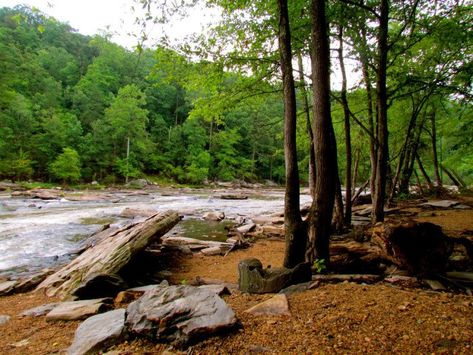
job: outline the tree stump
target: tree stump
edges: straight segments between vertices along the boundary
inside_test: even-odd
[[[423,277],[432,274],[445,272],[447,270],[449,257],[452,251],[452,242],[442,231],[441,226],[426,222],[421,223],[412,221],[397,223],[386,223],[374,227],[371,242],[380,248],[382,257],[390,261],[401,268],[407,270],[413,275]]]

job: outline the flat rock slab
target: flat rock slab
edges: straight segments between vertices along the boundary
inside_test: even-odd
[[[6,281],[1,283],[0,284],[0,296],[8,295],[9,294],[13,292],[14,288],[17,284],[17,281]]]
[[[10,316],[6,315],[0,315],[0,326],[7,323],[11,318]]]
[[[441,200],[437,201],[429,201],[420,205],[421,207],[432,208],[451,208],[455,206],[460,204],[460,202],[452,200]]]
[[[211,336],[216,333],[234,326],[237,322],[234,312],[216,293],[207,289],[193,286],[181,285],[182,286],[157,287],[147,292],[139,299],[128,306],[127,311],[126,326],[131,333],[152,338],[159,341],[171,341],[180,346],[185,346],[203,337]]]
[[[265,301],[250,308],[244,311],[251,314],[261,316],[259,315],[292,316],[290,311],[288,302],[286,294],[279,294]]]
[[[121,341],[124,337],[126,333],[125,326],[125,309],[118,309],[90,317],[86,320],[77,328],[73,342],[67,352],[70,355],[94,354]]]
[[[80,301],[64,302],[60,303],[49,312],[46,316],[46,321],[69,320],[78,320],[85,319],[93,315],[107,311],[111,309],[113,300],[110,298],[103,298],[99,299],[87,300]]]
[[[60,304],[58,303],[48,303],[50,304],[46,304],[26,310],[21,313],[20,312],[20,316],[25,317],[39,317],[45,315],[51,311]]]

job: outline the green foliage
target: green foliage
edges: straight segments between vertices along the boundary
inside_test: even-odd
[[[67,182],[72,183],[76,182],[80,179],[81,175],[81,165],[79,155],[74,149],[67,147],[63,149],[63,151],[50,165],[50,171],[53,176],[58,179],[65,183]]]
[[[316,273],[322,273],[327,269],[326,260],[324,259],[315,259],[312,266],[312,270]]]

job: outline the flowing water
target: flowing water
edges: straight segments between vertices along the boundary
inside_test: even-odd
[[[249,191],[247,200],[225,200],[218,197],[218,192],[186,189],[181,191],[171,190],[146,193],[120,192],[97,195],[96,199],[89,198],[85,201],[73,201],[67,198],[46,201],[35,199],[13,198],[7,193],[0,194],[0,277],[15,277],[36,272],[42,269],[68,262],[88,237],[108,223],[125,224],[131,220],[120,217],[121,211],[127,207],[162,211],[172,209],[177,211],[185,217],[170,233],[179,234],[184,236],[215,240],[222,240],[226,237],[225,223],[206,222],[201,220],[202,213],[209,211],[224,212],[228,220],[233,220],[282,211],[284,196],[283,191],[278,189]],[[302,203],[309,202],[309,196],[302,195]]]

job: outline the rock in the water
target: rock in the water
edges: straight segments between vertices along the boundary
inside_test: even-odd
[[[7,281],[0,283],[0,296],[2,296],[7,295],[12,293],[17,283],[17,281]]]
[[[445,291],[446,289],[444,285],[440,282],[436,280],[426,279],[424,280],[423,280],[425,284],[433,290],[436,291]]]
[[[246,310],[245,312],[255,315],[278,315],[291,316],[288,302],[286,294],[278,294],[271,298]]]
[[[72,296],[78,299],[94,299],[108,297],[115,297],[119,292],[128,288],[128,286],[124,280],[119,276],[115,274],[91,274],[73,291]]]
[[[11,318],[10,316],[6,315],[0,315],[0,326],[7,323]]]
[[[125,309],[118,309],[90,317],[86,320],[77,328],[73,342],[67,352],[70,355],[96,354],[101,350],[118,343],[124,339],[126,334],[125,325]]]
[[[205,220],[214,221],[220,221],[224,219],[225,217],[225,213],[223,212],[208,212],[204,213],[203,217]]]
[[[160,341],[173,341],[176,345],[185,346],[203,337],[210,336],[225,329],[231,328],[236,324],[237,320],[233,311],[216,293],[209,290],[193,286],[181,285],[182,286],[157,287],[147,292],[139,299],[128,306],[127,310],[126,325],[130,332],[139,335],[147,336]]]
[[[105,312],[111,309],[113,300],[110,298],[104,298],[100,299],[66,302],[60,303],[49,312],[46,316],[46,321],[69,320],[78,320],[85,319],[93,315],[100,313]]]
[[[46,304],[30,309],[26,310],[21,313],[20,312],[20,316],[39,317],[45,315],[55,308],[59,303],[48,303],[50,304]]]
[[[238,266],[239,276],[239,287],[240,291],[250,293],[276,293],[285,288],[291,285],[311,281],[311,269],[309,263],[301,263],[292,269],[282,268],[271,268],[263,269],[261,262],[255,258],[241,260]]]
[[[150,217],[159,213],[155,210],[149,209],[145,209],[133,208],[127,207],[120,213],[120,217],[126,218],[143,217]]]

